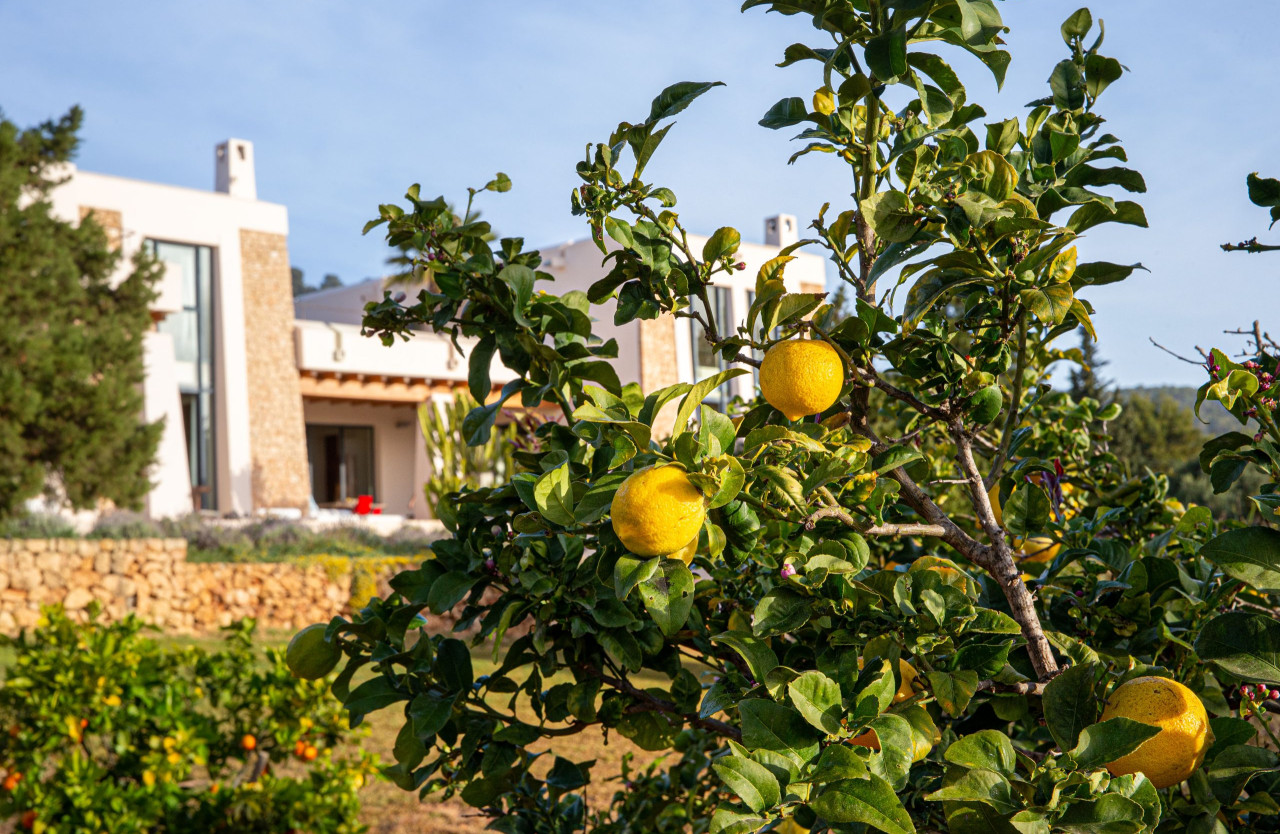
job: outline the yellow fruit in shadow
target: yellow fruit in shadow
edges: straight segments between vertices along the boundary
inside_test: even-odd
[[[759,378],[761,394],[767,402],[790,420],[795,420],[824,411],[837,401],[844,382],[844,369],[840,356],[832,346],[823,341],[795,339],[778,343],[768,350],[761,364]]]
[[[705,498],[689,479],[682,468],[672,465],[638,469],[622,483],[612,501],[611,510],[614,530],[624,546],[634,555],[645,557],[665,556],[682,550],[697,538],[705,517]]]
[[[1052,561],[1057,555],[1061,548],[1061,544],[1050,538],[1037,536],[1026,539],[1015,538],[1012,545],[1016,555],[1024,562],[1031,563],[1047,563]]]
[[[677,559],[683,562],[687,565],[691,565],[693,559],[697,552],[699,541],[697,535],[685,547],[668,555],[666,558]]]
[[[998,525],[1003,526],[1003,520],[1002,507],[999,496],[999,480],[991,486],[987,493],[992,509],[995,520]]]
[[[961,570],[956,563],[947,558],[935,556],[922,556],[913,561],[907,571],[908,575],[919,573],[923,571],[931,571],[939,575],[943,582],[968,594],[976,592],[976,585],[973,579]]]
[[[898,668],[899,686],[893,700],[894,704],[902,703],[915,695],[914,682],[918,677],[918,673],[913,665],[899,657]],[[864,668],[865,658],[858,657],[858,667],[860,671]]]
[[[881,745],[877,733],[871,728],[858,735],[853,737],[849,741],[850,745],[867,747],[875,751],[881,751]],[[927,757],[934,746],[914,733],[912,739],[912,763],[918,763]]]
[[[1116,776],[1142,772],[1158,790],[1186,781],[1202,763],[1206,752],[1213,740],[1206,711],[1200,699],[1181,683],[1161,677],[1147,676],[1132,679],[1116,688],[1108,699],[1101,717],[1102,722],[1119,716],[1159,727],[1161,732],[1143,743],[1137,750],[1108,764],[1107,769]]]

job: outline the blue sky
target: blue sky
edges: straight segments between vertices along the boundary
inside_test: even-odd
[[[715,0],[493,0],[356,3],[331,0],[227,0],[217,3],[61,0],[0,2],[0,109],[20,124],[31,124],[78,103],[87,109],[81,168],[198,188],[212,187],[214,143],[233,135],[255,142],[259,196],[289,206],[291,258],[313,282],[329,271],[349,282],[381,273],[382,242],[358,233],[378,203],[398,199],[412,181],[453,199],[503,169],[516,183],[512,193],[487,196],[480,207],[501,233],[541,244],[584,236],[584,227],[567,211],[574,166],[588,141],[601,141],[618,121],[643,119],[653,94],[678,79],[726,81],[683,114],[647,173],[679,194],[682,219],[696,232],[731,224],[759,240],[764,216],[787,211],[808,222],[823,202],[848,206],[848,173],[826,155],[811,155],[788,167],[789,133],[760,129],[755,121],[785,94],[808,97],[818,82],[811,65],[776,69],[786,43],[822,40],[806,22]],[[1104,50],[1133,71],[1105,94],[1102,108],[1150,187],[1143,197],[1152,229],[1095,229],[1081,244],[1082,260],[1142,261],[1152,270],[1120,285],[1092,290],[1106,374],[1128,385],[1200,384],[1200,372],[1152,348],[1148,336],[1182,352],[1231,340],[1220,332],[1260,317],[1280,331],[1280,256],[1226,255],[1217,244],[1256,235],[1280,243],[1280,230],[1267,234],[1265,212],[1246,203],[1243,178],[1253,169],[1280,176],[1280,109],[1275,106],[1280,53],[1274,46],[1280,3],[1234,0],[1216,13],[1209,4],[1163,0],[1100,0],[1090,6],[1108,25]],[[1002,1],[1013,61],[1004,92],[998,95],[985,70],[961,57],[952,61],[992,121],[1025,113],[1022,104],[1045,93],[1045,78],[1064,53],[1057,26],[1080,3],[1055,0]]]

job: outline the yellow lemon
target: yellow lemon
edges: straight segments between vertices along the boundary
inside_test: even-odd
[[[1142,772],[1158,790],[1183,782],[1201,765],[1212,738],[1205,708],[1199,698],[1181,683],[1161,677],[1147,676],[1129,680],[1113,691],[1102,713],[1101,720],[1124,717],[1162,728],[1159,733],[1145,742],[1135,751],[1108,764],[1107,769],[1116,776]]]
[[[683,548],[668,555],[666,558],[677,559],[683,562],[687,565],[691,565],[693,559],[696,554],[698,547],[698,536],[696,536]]]
[[[1013,542],[1014,554],[1020,557],[1021,561],[1029,563],[1047,563],[1052,561],[1061,549],[1061,545],[1049,537],[1031,537],[1027,539],[1015,538]]]
[[[898,667],[900,684],[892,702],[896,704],[906,701],[916,694],[912,684],[918,677],[918,673],[912,664],[900,658]],[[858,657],[858,669],[863,670],[865,662],[864,658]]]
[[[988,496],[996,523],[1003,527],[1003,522],[1002,507],[999,496],[999,480],[991,486],[988,492]]]
[[[877,733],[871,728],[858,735],[853,737],[849,741],[850,745],[867,747],[875,751],[881,751],[881,746]],[[926,758],[934,746],[913,733],[912,746],[912,762],[917,763]]]
[[[697,538],[705,517],[705,498],[680,467],[671,465],[638,469],[621,484],[612,502],[611,511],[614,530],[623,544],[633,555],[649,557],[662,556],[679,552]]]
[[[796,339],[782,342],[769,349],[762,362],[759,375],[761,393],[767,402],[791,420],[824,411],[838,400],[844,379],[844,369],[839,355],[832,346],[822,341]]]

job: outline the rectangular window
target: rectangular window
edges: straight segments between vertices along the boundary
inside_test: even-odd
[[[306,427],[307,451],[311,474],[312,492],[317,505],[330,506],[349,503],[366,494],[377,500],[375,485],[373,428],[368,426],[315,425],[309,423]]]
[[[706,339],[703,325],[695,319],[691,319],[691,350],[693,358],[693,381],[700,381],[727,368],[727,363]],[[729,334],[735,325],[732,313],[731,292],[728,288],[709,286],[707,291],[717,329]],[[729,385],[724,385],[712,392],[704,402],[722,412],[726,410],[732,394]],[[700,300],[694,298],[694,309],[706,315],[706,309]]]
[[[147,240],[145,245],[149,253],[164,264],[168,273],[175,271],[180,275],[182,309],[169,315],[157,325],[159,332],[169,334],[173,340],[191,476],[193,503],[197,509],[216,510],[216,496],[214,418],[214,345],[213,256],[211,247],[152,240]]]

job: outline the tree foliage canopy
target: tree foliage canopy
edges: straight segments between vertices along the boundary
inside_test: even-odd
[[[139,255],[125,280],[112,282],[121,254],[110,247],[104,229],[89,215],[77,225],[55,216],[48,196],[64,176],[61,167],[75,156],[83,114],[75,107],[64,116],[24,130],[0,116],[0,516],[12,514],[49,485],[76,508],[92,507],[99,498],[136,508],[149,489],[148,473],[162,426],[142,423],[143,336],[152,327],[148,309],[159,265]]]
[[[675,192],[643,178],[674,117],[717,84],[685,81],[662,90],[642,120],[622,123],[578,163],[572,211],[587,220],[608,274],[586,292],[549,293],[552,278],[518,237],[488,242],[489,227],[410,187],[405,205],[385,204],[365,231],[385,225],[389,246],[411,252],[427,287],[409,302],[391,296],[366,308],[365,329],[390,343],[419,325],[471,341],[470,387],[483,404],[495,355],[518,375],[496,399],[472,410],[461,427],[466,442],[483,444],[504,401],[558,404],[566,423],[544,423],[507,484],[461,491],[439,506],[450,535],[422,565],[393,580],[394,594],[328,626],[348,660],[333,685],[355,722],[380,709],[404,715],[389,776],[407,790],[458,792],[504,832],[1095,832],[1276,830],[1277,754],[1256,741],[1267,685],[1280,685],[1280,630],[1270,616],[1280,584],[1280,544],[1273,529],[1217,524],[1207,510],[1169,502],[1166,477],[1126,473],[1100,428],[1122,409],[1050,388],[1049,366],[1083,357],[1055,340],[1091,325],[1090,287],[1124,280],[1141,265],[1086,261],[1084,233],[1105,222],[1145,226],[1143,208],[1122,196],[1146,190],[1096,106],[1124,67],[1101,53],[1101,28],[1083,8],[1061,25],[1067,52],[1024,117],[990,121],[943,56],[973,59],[1002,82],[1011,62],[992,0],[750,0],[745,5],[810,18],[821,43],[789,45],[781,65],[805,67],[813,95],[781,99],[760,120],[765,128],[798,128],[802,155],[826,154],[853,182],[849,208],[819,207],[804,239],[761,267],[745,322],[717,321],[706,296],[717,275],[738,269],[739,232],[721,227],[697,252],[680,221]],[[711,348],[741,365],[785,338],[821,338],[839,353],[846,377],[839,401],[814,419],[791,422],[761,399],[732,416],[702,402],[743,367],[649,393],[621,384],[611,362],[619,346],[593,334],[594,304],[620,324],[667,315],[699,319]],[[1158,729],[1124,717],[1101,722],[1101,705],[1118,684],[1148,674],[1182,681],[1208,708],[1216,741],[1188,781],[1161,791],[1141,774],[1112,774],[1106,766],[1139,749]],[[613,495],[631,473],[647,465],[681,466],[706,497],[707,515],[691,562],[629,554],[611,524]],[[670,757],[637,774],[606,808],[586,808],[580,789],[592,779],[592,764],[530,751],[530,744],[602,729]],[[1280,434],[1221,437],[1208,445],[1202,465],[1224,483],[1251,465],[1269,477],[1259,505],[1273,507]],[[825,252],[852,300],[850,313],[784,286],[786,265],[800,246]],[[1261,371],[1220,358],[1203,394],[1250,420],[1267,410]],[[422,632],[418,614],[457,608],[501,665],[477,679],[462,639]],[[663,407],[677,410],[670,437],[653,429]],[[635,685],[642,668],[667,677],[664,687]],[[469,196],[511,188],[503,174]]]

